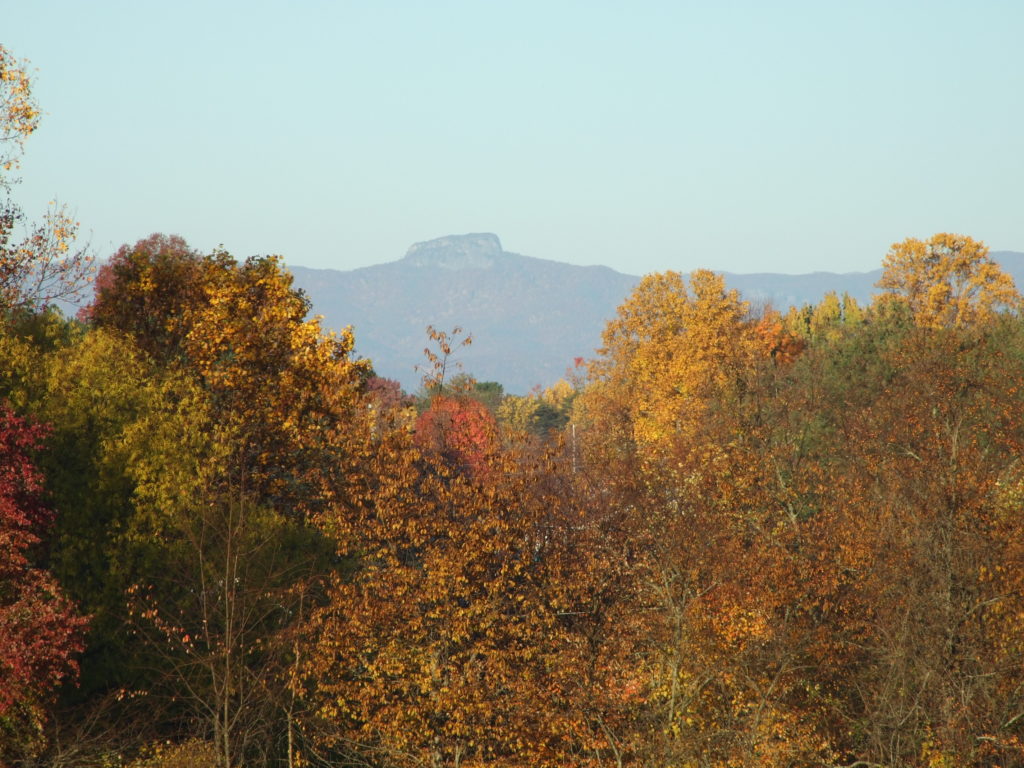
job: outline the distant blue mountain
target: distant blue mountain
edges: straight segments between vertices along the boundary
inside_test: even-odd
[[[326,327],[354,326],[358,354],[371,359],[378,374],[397,379],[408,392],[418,389],[420,376],[414,366],[423,363],[427,324],[448,332],[457,325],[474,335],[473,346],[459,350],[457,358],[477,379],[502,382],[507,392],[522,394],[537,386],[547,386],[566,374],[577,357],[590,358],[600,343],[601,331],[640,278],[599,266],[583,267],[506,252],[495,234],[452,235],[416,244],[398,261],[347,271],[290,267],[297,285],[309,295],[315,312],[323,315]],[[818,302],[828,291],[845,292],[862,302],[871,301],[881,269],[866,273],[756,274],[725,274],[727,284],[739,290],[754,306],[769,304],[781,310]],[[992,254],[1020,286],[1024,286],[1024,253],[1000,252]]]
[[[413,245],[399,261],[348,271],[290,267],[297,285],[309,295],[315,312],[323,315],[326,327],[354,326],[358,354],[371,359],[378,374],[397,379],[408,392],[417,390],[421,378],[414,366],[424,363],[423,349],[427,346],[426,325],[447,331],[458,325],[473,335],[473,345],[459,350],[456,360],[480,380],[500,381],[508,392],[525,393],[537,385],[549,385],[564,375],[576,356],[590,357],[600,341],[600,331],[639,279],[601,266],[582,267],[505,252],[495,234],[472,234],[442,238]]]

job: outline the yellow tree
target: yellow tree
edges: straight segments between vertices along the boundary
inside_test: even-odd
[[[317,318],[307,319],[308,304],[276,257],[251,258],[240,264],[226,253],[197,254],[178,238],[155,236],[120,251],[103,270],[89,316],[100,331],[137,345],[153,374],[146,384],[148,408],[119,440],[126,471],[134,485],[132,518],[124,525],[125,542],[147,554],[131,598],[138,630],[159,657],[163,678],[152,687],[173,702],[187,702],[195,736],[211,737],[224,767],[266,759],[282,747],[279,734],[291,734],[295,701],[282,690],[292,671],[285,660],[296,651],[283,637],[300,616],[317,581],[334,567],[322,534],[307,521],[335,504],[347,503],[370,425],[361,391],[367,364],[351,359],[352,334],[323,332]]]
[[[585,394],[576,403],[577,421],[589,430],[588,449],[592,452],[607,452],[606,458],[624,459],[634,446],[634,418],[637,408],[636,398],[643,391],[645,384],[642,373],[636,371],[636,359],[648,349],[647,356],[653,364],[668,360],[668,349],[675,337],[682,333],[684,308],[689,299],[682,276],[675,272],[646,275],[619,309],[615,318],[609,322],[602,335],[603,346],[598,351],[599,356],[589,364],[589,381]]]
[[[775,532],[780,499],[762,424],[772,376],[801,351],[776,315],[751,316],[746,304],[713,273],[698,270],[686,286],[679,275],[654,276],[644,280],[606,331],[603,357],[591,365],[592,380],[578,399],[585,473],[606,478],[605,498],[624,513],[622,529],[632,551],[641,553],[632,570],[641,597],[637,610],[645,626],[635,628],[647,684],[636,710],[641,758],[652,764],[762,765],[811,761],[822,756],[787,699],[797,683],[798,650],[790,645],[789,622],[776,623],[797,580],[791,575]]]
[[[79,225],[65,208],[53,204],[39,224],[27,226],[23,211],[6,196],[0,203],[0,310],[21,309],[47,304],[55,300],[76,298],[87,281],[92,268],[92,258],[88,251],[74,246]],[[0,45],[0,189],[8,194],[13,182],[6,174],[18,166],[25,141],[38,127],[41,113],[33,95],[27,63],[16,59],[5,46]]]
[[[621,753],[623,746],[612,734],[620,719],[614,708],[580,684],[586,678],[613,696],[622,696],[621,667],[590,655],[588,633],[602,624],[607,575],[580,564],[594,561],[590,529],[565,481],[548,461],[523,461],[507,453],[489,456],[490,470],[482,482],[419,453],[404,429],[381,438],[357,509],[341,508],[321,521],[354,571],[333,581],[327,605],[315,612],[310,625],[311,644],[304,654],[302,687],[317,716],[306,724],[312,741],[339,763],[345,757],[384,766],[559,766],[576,764],[597,755]]]
[[[507,395],[497,408],[497,417],[503,428],[511,434],[533,433],[545,439],[568,423],[577,389],[565,379],[560,379],[553,385],[543,390],[537,390],[525,396]]]
[[[926,241],[910,238],[892,246],[883,262],[884,272],[877,285],[908,304],[918,324],[930,327],[961,327],[983,319],[999,310],[1018,310],[1021,306],[1021,299],[1010,276],[1003,272],[991,258],[987,246],[966,236],[940,232]]]
[[[17,167],[24,143],[28,136],[36,130],[39,124],[40,112],[33,96],[26,62],[19,62],[4,46],[0,46],[0,168],[5,171],[9,171]]]
[[[640,445],[653,445],[692,436],[693,430],[699,430],[706,411],[715,401],[740,398],[746,386],[745,380],[757,360],[769,360],[782,328],[773,317],[754,318],[735,290],[726,290],[722,277],[706,270],[696,270],[689,279],[689,290],[678,273],[655,274],[644,278],[603,333],[604,345],[590,368],[591,381],[580,409],[602,431],[607,433],[610,419],[619,418],[618,430]]]
[[[317,317],[307,319],[309,301],[291,285],[291,277],[277,257],[254,257],[240,263],[223,251],[199,255],[179,238],[156,235],[124,248],[99,272],[95,302],[87,310],[94,325],[126,334],[155,361],[191,377],[209,396],[217,423],[234,431],[232,458],[221,467],[236,487],[244,475],[247,491],[292,507],[297,516],[314,510],[335,485],[323,476],[341,471],[337,445],[332,445],[332,430],[354,417],[368,364],[351,358],[354,341],[351,331],[324,332]]]

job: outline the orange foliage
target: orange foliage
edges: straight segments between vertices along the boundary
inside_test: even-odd
[[[607,663],[602,671],[587,672],[586,628],[602,624],[593,603],[604,589],[574,563],[593,559],[581,547],[590,535],[553,465],[546,462],[531,465],[506,454],[491,457],[491,471],[483,484],[416,452],[401,430],[382,441],[367,476],[370,480],[358,511],[341,511],[325,522],[346,558],[353,558],[353,576],[334,580],[327,605],[311,621],[311,651],[303,660],[304,685],[316,716],[306,727],[322,747],[378,756],[389,766],[571,765],[575,750],[608,748],[609,738],[595,722],[598,713],[586,708],[596,697],[587,683],[606,686],[617,696],[622,689],[619,664]]]

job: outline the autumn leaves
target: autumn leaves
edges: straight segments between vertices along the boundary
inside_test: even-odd
[[[47,314],[11,314],[1,335],[6,399],[51,426],[39,463],[57,516],[48,549],[29,552],[33,535],[7,515],[18,568],[39,567],[37,584],[62,583],[92,622],[75,709],[62,708],[40,731],[53,676],[70,672],[82,625],[57,592],[49,603],[61,641],[36,660],[32,716],[16,719],[8,702],[3,745],[11,757],[53,754],[52,728],[80,728],[100,711],[109,727],[91,735],[92,760],[127,754],[147,766],[195,752],[220,765],[579,766],[1015,765],[1024,761],[1020,735],[1024,550],[1015,520],[1022,496],[1024,333],[1008,283],[974,240],[944,235],[894,246],[879,297],[869,306],[829,295],[816,307],[755,313],[711,272],[648,276],[620,309],[584,379],[526,398],[507,398],[464,377],[436,382],[416,403],[352,358],[352,336],[324,334],[276,259],[197,253],[179,239],[156,236],[120,250],[102,272],[84,326]],[[36,599],[24,579],[7,578],[9,610]],[[43,433],[11,415],[6,432],[29,448]],[[39,483],[26,447],[9,451],[8,463]]]
[[[424,453],[410,453],[396,434],[372,493],[344,536],[354,571],[334,581],[329,602],[316,612],[309,654],[303,667],[317,742],[395,765],[1012,765],[1021,763],[1019,676],[1024,650],[1015,622],[1022,612],[1020,538],[1012,520],[1019,498],[1024,336],[1005,277],[992,271],[984,247],[965,237],[939,236],[928,245],[894,245],[895,254],[917,249],[935,263],[922,279],[905,274],[921,260],[887,266],[884,294],[867,308],[835,295],[806,310],[754,313],[712,273],[650,275],[623,306],[571,407],[578,449],[570,463],[555,440],[546,455],[505,439],[475,454],[477,465],[436,436],[459,423],[448,401],[417,436]],[[947,295],[957,311],[939,312],[920,295]]]
[[[0,192],[6,193],[0,204],[0,307],[4,310],[38,308],[57,301],[81,296],[81,290],[92,273],[92,255],[85,249],[75,245],[79,225],[66,208],[52,201],[39,222],[29,223],[20,207],[7,194],[19,180],[8,175],[18,168],[26,140],[38,127],[41,114],[32,92],[32,83],[27,62],[17,60],[4,46],[0,44]]]
[[[1024,656],[1006,617],[1021,615],[1019,537],[1006,515],[1020,478],[1022,335],[1013,285],[989,260],[984,246],[962,236],[938,235],[926,244],[911,240],[893,247],[881,286],[889,290],[866,309],[832,295],[816,308],[755,316],[713,276],[697,273],[688,288],[673,274],[647,277],[606,332],[604,354],[593,366],[594,378],[578,398],[577,420],[590,460],[605,469],[604,484],[628,518],[620,527],[637,548],[635,613],[647,609],[630,657],[646,687],[617,741],[634,744],[637,763],[663,765],[1016,765],[1023,761],[1015,716],[1022,703],[1015,682]]]
[[[1011,280],[988,255],[988,249],[981,243],[960,235],[940,233],[925,241],[910,238],[892,247],[884,261],[885,272],[878,285],[906,303],[918,324],[933,327],[960,327],[986,322],[997,310],[1020,310],[1022,300]]]
[[[452,375],[448,359],[459,340],[431,328],[433,378],[417,400],[354,358],[351,332],[325,333],[277,258],[197,253],[179,238],[157,235],[119,250],[97,277],[95,300],[76,323],[44,309],[49,300],[75,288],[89,263],[69,249],[73,227],[58,216],[15,246],[16,210],[0,211],[0,548],[0,763],[65,765],[359,765],[408,768],[452,766],[1006,766],[1023,764],[1024,548],[1018,517],[1024,494],[1024,336],[1019,295],[979,242],[949,233],[893,245],[872,305],[830,295],[815,307],[754,312],[712,272],[648,275],[608,325],[601,350],[579,379],[521,399]],[[0,160],[9,169],[37,118],[24,70],[0,47]],[[80,687],[55,695],[81,659]]]
[[[1024,545],[1019,518],[1024,496],[1024,332],[1019,295],[980,242],[952,233],[893,245],[871,306],[831,294],[815,307],[755,311],[708,270],[646,276],[608,325],[601,350],[577,381],[519,399],[450,375],[457,337],[430,328],[432,378],[419,399],[406,396],[354,357],[351,332],[325,333],[277,258],[195,252],[180,238],[156,235],[119,250],[96,278],[95,300],[75,323],[46,307],[78,290],[91,270],[89,254],[73,246],[77,224],[57,206],[34,227],[8,199],[0,213],[0,764],[65,766],[373,766],[380,768],[503,766],[1024,766]],[[26,67],[0,46],[0,170],[10,173],[39,118]]]

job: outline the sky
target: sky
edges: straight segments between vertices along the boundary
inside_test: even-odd
[[[291,265],[349,270],[401,258],[412,243],[450,234],[493,231],[508,251],[583,265],[601,264],[632,274],[703,267],[732,272],[866,271],[878,267],[892,242],[946,231],[970,235],[997,250],[1024,250],[1024,3],[987,1],[701,1],[324,1],[8,0],[0,20],[0,44],[31,63],[44,122],[27,144],[15,198],[37,219],[52,198],[70,206],[99,257],[155,232],[178,234],[202,252],[221,245],[238,257],[277,252]]]

